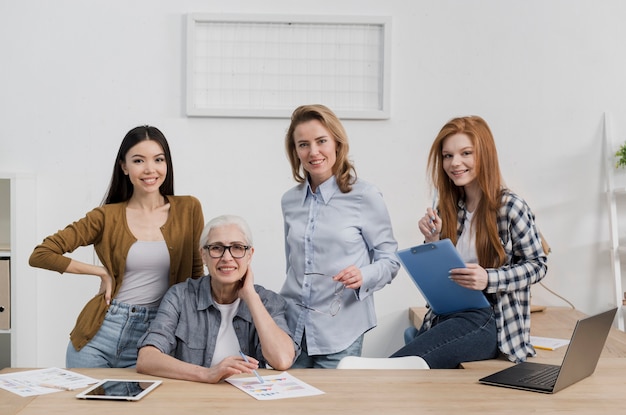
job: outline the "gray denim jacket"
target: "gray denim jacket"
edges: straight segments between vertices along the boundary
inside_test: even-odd
[[[152,321],[148,330],[138,342],[138,348],[148,345],[154,346],[162,352],[186,362],[206,367],[211,366],[221,319],[221,313],[216,307],[211,295],[210,276],[205,276],[198,279],[191,279],[173,286],[168,290],[161,302],[156,318]],[[264,359],[258,334],[252,320],[252,316],[245,302],[241,301],[233,321],[233,325],[242,352],[257,359],[260,367],[265,367],[267,363]],[[280,295],[255,284],[255,289],[264,305],[278,326],[292,337],[285,318],[286,302]],[[298,349],[294,342],[294,349]]]

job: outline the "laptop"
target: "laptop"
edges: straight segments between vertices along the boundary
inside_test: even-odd
[[[449,278],[449,271],[454,268],[466,268],[465,263],[449,238],[438,241],[424,244],[398,251],[397,255],[406,270],[434,313],[441,315],[472,309],[489,307],[490,304],[482,291],[468,289],[459,285]]]
[[[561,365],[554,365],[531,362],[523,362],[480,379],[480,383],[544,393],[555,393],[591,375],[595,370],[598,361],[612,325],[617,307],[599,314],[581,319],[577,323]]]

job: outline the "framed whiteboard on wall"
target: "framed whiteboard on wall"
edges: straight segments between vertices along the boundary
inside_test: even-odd
[[[189,14],[187,20],[186,95],[186,112],[188,116],[223,117],[257,117],[288,118],[297,106],[305,104],[324,104],[333,110],[341,119],[389,119],[391,21],[390,17],[302,16],[255,15]]]

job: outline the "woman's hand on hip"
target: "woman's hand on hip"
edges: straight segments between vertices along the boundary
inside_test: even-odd
[[[106,268],[102,267],[102,274],[97,275],[101,278],[100,287],[98,293],[100,295],[104,293],[105,300],[108,306],[111,301],[113,285],[112,282],[112,278],[106,269]]]

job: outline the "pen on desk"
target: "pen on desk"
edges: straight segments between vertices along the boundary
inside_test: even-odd
[[[253,370],[254,375],[256,376],[260,383],[264,383],[264,381],[263,379],[256,370]],[[249,363],[249,361],[246,355],[241,351],[239,351],[240,354],[242,358],[243,358],[245,362]]]
[[[39,383],[38,386],[47,388],[56,389],[60,390],[69,391],[73,390],[73,388],[65,386],[53,384],[43,383]]]
[[[546,350],[550,350],[550,351],[554,350],[554,349],[550,347],[542,346],[533,345],[534,348],[537,349]]]

